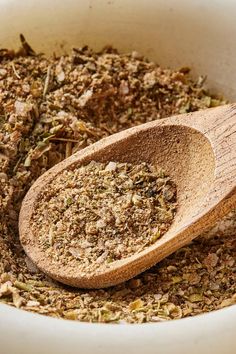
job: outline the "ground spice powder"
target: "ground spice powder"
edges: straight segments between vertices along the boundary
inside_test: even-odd
[[[31,219],[31,227],[37,247],[44,251],[45,256],[50,264],[54,264],[58,269],[62,266],[83,275],[90,273],[96,274],[113,266],[114,262],[140,252],[157,241],[169,228],[173,220],[176,210],[176,186],[159,166],[144,163],[136,164],[115,162],[103,163],[92,161],[89,164],[71,169],[62,171],[47,185],[39,196],[35,206],[33,215]]]
[[[25,255],[19,242],[17,221],[22,199],[32,183],[44,172],[58,162],[94,142],[106,136],[132,126],[174,114],[183,113],[223,104],[224,100],[209,93],[204,87],[204,76],[193,81],[189,76],[187,67],[177,70],[164,69],[140,56],[136,51],[129,54],[120,54],[109,46],[97,54],[87,47],[72,50],[71,55],[47,58],[36,54],[21,35],[21,49],[16,52],[5,49],[0,49],[0,301],[19,308],[55,317],[83,321],[128,323],[156,322],[192,316],[224,307],[236,303],[236,241],[235,237],[236,219],[233,213],[228,216],[209,233],[200,237],[136,278],[114,287],[102,290],[79,290],[60,285],[43,275]]]

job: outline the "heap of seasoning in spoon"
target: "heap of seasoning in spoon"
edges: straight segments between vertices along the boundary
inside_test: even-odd
[[[136,164],[111,162],[103,163],[93,161],[86,165],[70,170],[65,170],[58,174],[56,178],[46,186],[36,204],[31,222],[32,231],[36,234],[39,248],[43,250],[52,263],[65,266],[66,265],[80,270],[81,274],[96,273],[108,267],[114,262],[140,252],[157,241],[169,229],[177,209],[176,196],[176,186],[170,178],[161,168],[145,163]]]

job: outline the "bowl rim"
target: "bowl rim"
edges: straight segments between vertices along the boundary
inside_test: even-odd
[[[112,347],[113,354],[119,354],[123,352],[130,354],[138,354],[142,353],[157,354],[157,347],[164,354],[174,353],[177,354],[188,354],[191,349],[191,354],[197,354],[201,352],[203,354],[216,353],[233,354],[236,350],[235,332],[236,320],[236,305],[192,317],[158,323],[134,324],[121,324],[117,325],[113,324],[89,323],[67,320],[63,320],[28,312],[5,304],[0,304],[0,321],[1,347],[9,354],[55,354],[76,354],[81,353],[92,354],[96,349],[96,354],[100,354],[109,353]]]

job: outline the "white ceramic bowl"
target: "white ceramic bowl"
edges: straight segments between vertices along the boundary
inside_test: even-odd
[[[0,0],[0,47],[18,47],[18,33],[23,33],[34,49],[48,53],[55,51],[59,53],[64,52],[72,46],[88,44],[97,50],[107,44],[112,44],[122,51],[137,50],[165,66],[177,67],[191,64],[193,74],[201,73],[208,76],[208,85],[214,90],[223,92],[232,100],[236,98],[236,72],[235,68],[236,46],[236,23],[235,19],[236,3],[232,0],[127,0],[37,0]],[[0,304],[0,354],[73,354],[77,353],[90,354],[110,353],[147,354],[155,353],[170,354],[236,354],[235,332],[236,328],[236,306],[191,318],[156,324],[134,325],[87,324],[53,319],[29,313]]]

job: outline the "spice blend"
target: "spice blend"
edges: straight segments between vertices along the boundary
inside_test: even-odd
[[[176,209],[176,186],[160,168],[146,163],[135,165],[128,163],[100,163],[93,161],[87,165],[71,170],[65,170],[57,175],[44,189],[36,203],[31,221],[31,228],[39,248],[43,250],[49,262],[61,267],[62,266],[79,271],[81,275],[90,273],[94,274],[112,266],[113,262],[142,251],[147,247],[155,243],[168,229],[174,217]]]
[[[21,35],[22,48],[17,52],[5,49],[0,50],[0,301],[22,309],[61,318],[93,322],[141,323],[150,321],[155,322],[191,316],[221,308],[236,303],[236,242],[235,238],[236,218],[233,214],[227,217],[207,235],[203,235],[144,273],[129,281],[111,288],[100,290],[85,290],[73,289],[54,282],[39,271],[25,255],[19,242],[17,221],[22,199],[32,183],[45,171],[71,154],[104,137],[129,127],[159,118],[218,105],[226,103],[221,99],[208,93],[204,88],[205,78],[201,77],[194,81],[188,76],[189,69],[185,68],[175,71],[161,68],[157,64],[148,61],[135,52],[128,54],[120,54],[108,47],[98,54],[86,47],[73,50],[71,55],[47,58],[41,55],[36,55]]]

